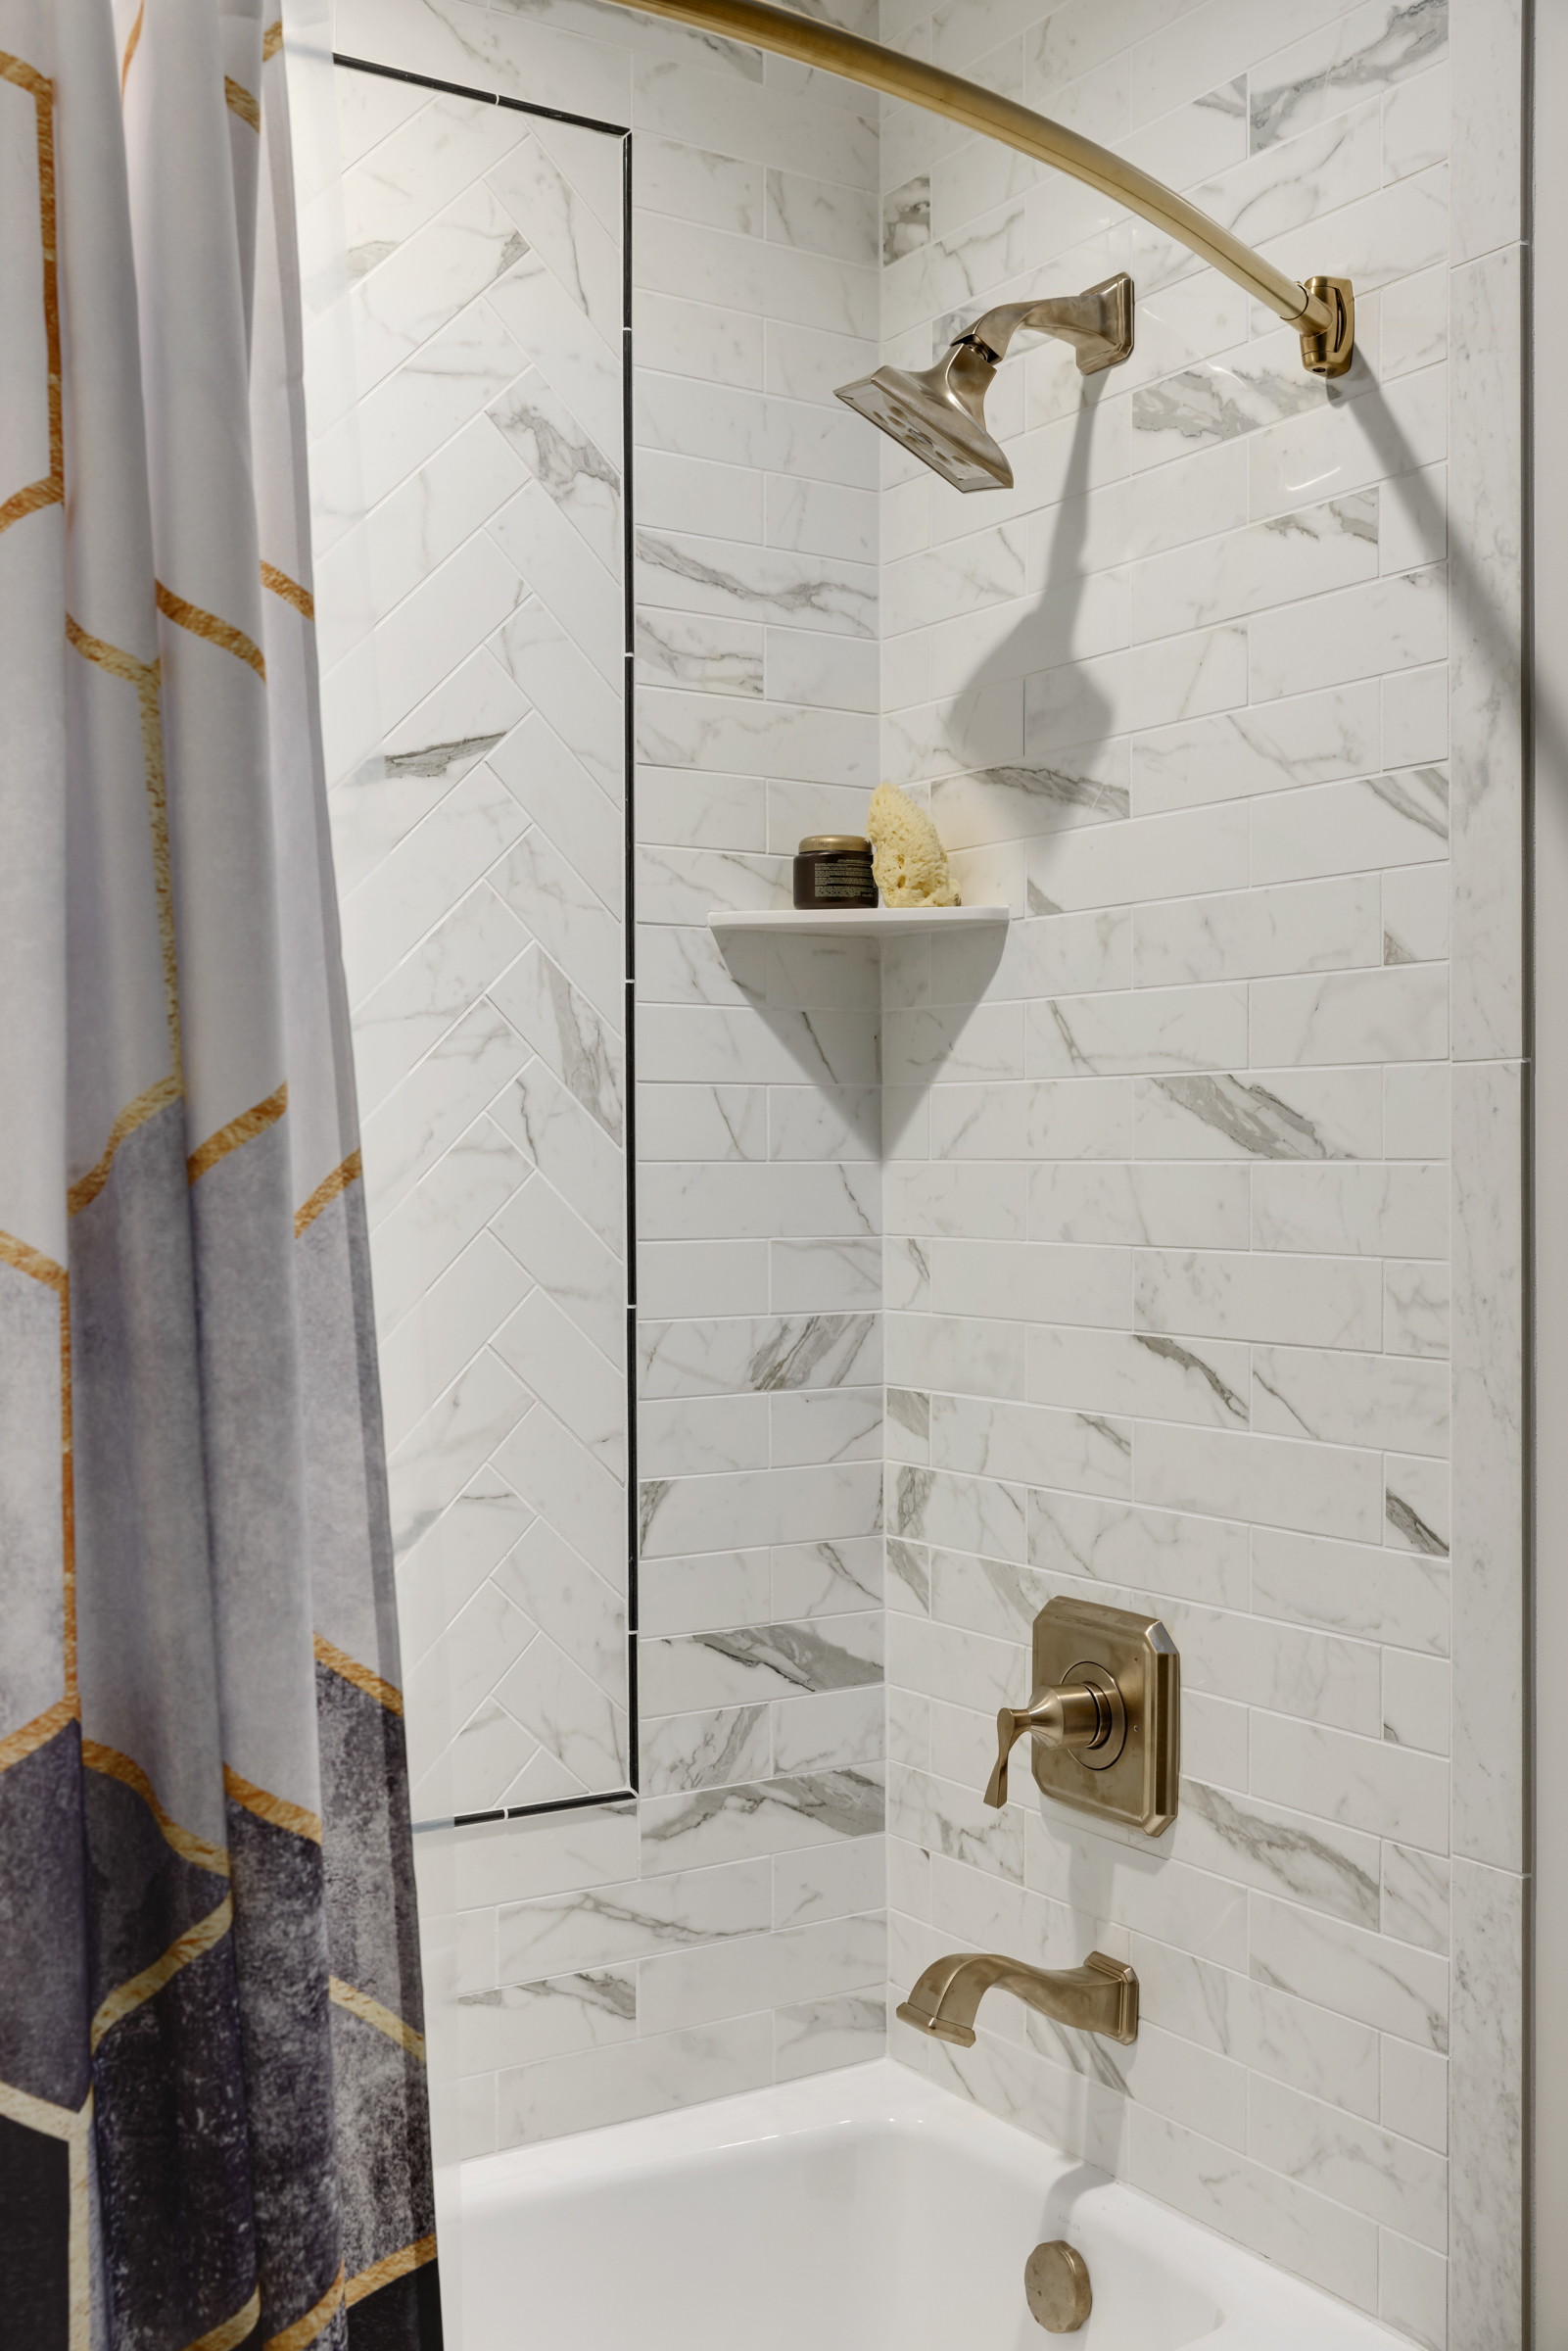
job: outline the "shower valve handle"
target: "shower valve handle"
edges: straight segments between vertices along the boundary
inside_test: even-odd
[[[1119,1749],[1125,1737],[1126,1714],[1120,1692],[1111,1676],[1093,1667],[1079,1670],[1094,1677],[1036,1688],[1024,1708],[1002,1706],[997,1715],[998,1757],[983,1798],[986,1804],[999,1809],[1008,1801],[1008,1765],[1013,1746],[1026,1732],[1046,1746],[1071,1751],[1086,1756],[1103,1750]]]

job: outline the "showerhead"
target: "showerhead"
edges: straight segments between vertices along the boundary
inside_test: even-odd
[[[1014,475],[1006,455],[984,426],[984,398],[997,369],[990,352],[968,335],[956,342],[933,367],[917,373],[886,366],[837,391],[836,397],[863,415],[961,492],[1013,487]]]
[[[1133,347],[1133,283],[1123,272],[1075,296],[1003,306],[984,313],[927,371],[911,372],[887,366],[837,390],[836,395],[961,492],[1014,487],[1014,475],[1006,454],[984,426],[984,400],[1014,333],[1024,326],[1067,341],[1074,350],[1080,374],[1092,374],[1128,358]]]

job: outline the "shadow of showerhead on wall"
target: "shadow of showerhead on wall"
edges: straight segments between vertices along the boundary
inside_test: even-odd
[[[1134,292],[1132,279],[1122,272],[1075,296],[1000,306],[978,317],[931,368],[916,373],[886,366],[837,391],[837,396],[961,492],[1013,487],[1014,477],[1007,456],[984,425],[984,400],[1014,334],[1022,327],[1050,335],[1072,345],[1080,373],[1088,375],[1128,359],[1134,346]]]

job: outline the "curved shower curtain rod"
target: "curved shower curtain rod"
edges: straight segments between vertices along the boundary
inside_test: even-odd
[[[638,12],[684,23],[782,55],[931,111],[1057,168],[1118,201],[1223,273],[1301,333],[1303,364],[1308,371],[1333,377],[1349,369],[1354,350],[1354,301],[1350,281],[1315,275],[1303,284],[1291,279],[1177,194],[1105,147],[972,81],[849,32],[758,0],[616,0]]]

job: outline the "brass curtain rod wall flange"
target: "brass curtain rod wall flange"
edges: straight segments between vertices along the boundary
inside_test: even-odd
[[[1354,304],[1349,281],[1313,276],[1304,284],[1291,279],[1175,192],[1112,152],[1072,130],[957,75],[838,28],[758,0],[615,0],[638,12],[682,23],[781,55],[930,111],[1056,168],[1112,197],[1226,275],[1302,335],[1303,365],[1310,372],[1336,377],[1347,371],[1354,356]]]

